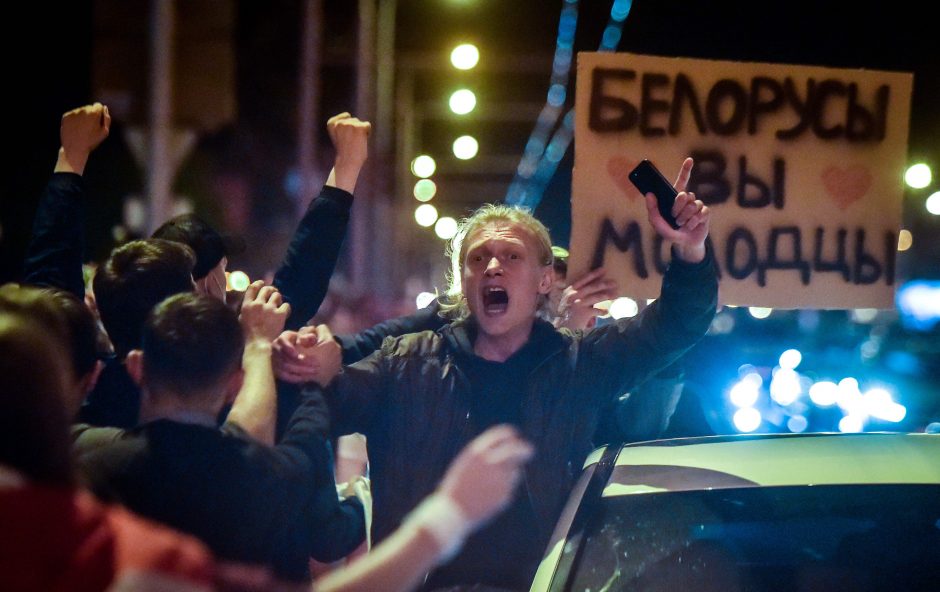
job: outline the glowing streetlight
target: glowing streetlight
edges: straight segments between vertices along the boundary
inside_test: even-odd
[[[912,233],[906,229],[901,229],[899,233],[897,250],[902,252],[908,250],[912,245]],[[930,197],[938,196],[936,200],[938,208],[940,208],[940,192],[937,192]]]
[[[764,319],[770,316],[773,310],[772,308],[762,307],[749,307],[748,311],[753,318],[758,319]]]
[[[438,237],[444,240],[448,240],[452,238],[456,235],[458,227],[457,221],[451,217],[441,217],[436,222],[434,230]]]
[[[436,168],[436,164],[433,158],[427,155],[420,155],[411,162],[411,170],[414,175],[418,177],[425,178],[429,177],[434,174]]]
[[[476,102],[475,94],[470,89],[461,89],[454,92],[449,99],[449,107],[456,115],[464,115],[470,113],[475,108]]]
[[[467,135],[456,138],[453,144],[453,153],[458,159],[465,160],[471,159],[477,155],[479,149],[479,145],[477,141],[474,137]]]
[[[244,271],[235,271],[231,272],[226,272],[227,282],[229,288],[233,290],[241,292],[245,291],[251,282],[249,277]]]
[[[431,179],[419,179],[414,186],[413,195],[418,201],[425,202],[430,201],[436,194],[436,185]]]
[[[614,300],[611,304],[609,310],[609,315],[615,319],[632,318],[638,314],[638,305],[633,299],[626,297],[621,297]]]
[[[925,204],[927,211],[933,215],[940,215],[940,190],[930,195],[927,199]]]
[[[450,56],[451,62],[455,68],[462,70],[469,70],[476,66],[479,60],[479,51],[475,45],[467,43],[459,45],[453,49]]]
[[[416,208],[414,216],[417,223],[424,227],[430,227],[435,223],[438,217],[438,213],[435,207],[429,204],[422,204]]]
[[[417,295],[416,300],[416,307],[421,310],[431,304],[436,297],[434,293],[428,292],[422,292]]]
[[[930,167],[927,164],[921,163],[910,166],[905,173],[905,181],[911,188],[920,189],[926,187],[931,183],[932,176]]]

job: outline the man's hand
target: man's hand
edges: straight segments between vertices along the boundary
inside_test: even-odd
[[[616,298],[618,294],[618,286],[617,282],[606,277],[606,272],[602,267],[588,273],[564,289],[561,294],[556,314],[555,326],[567,328],[571,330],[582,330],[590,327],[595,318],[606,312],[593,306],[599,303]]]
[[[99,102],[69,111],[62,116],[60,131],[61,148],[54,172],[71,172],[82,175],[90,153],[109,135],[111,120],[108,109]]]
[[[710,217],[710,209],[701,201],[696,199],[694,194],[685,192],[693,164],[692,158],[687,158],[683,163],[673,187],[680,193],[676,197],[672,210],[680,229],[674,229],[663,219],[658,210],[656,199],[651,193],[645,196],[649,222],[661,237],[673,243],[680,258],[691,263],[701,261],[705,256],[705,240],[708,234]]]
[[[304,351],[315,345],[317,340],[315,327],[306,326],[297,331],[288,330],[281,333],[273,342],[273,356],[272,360],[275,374],[279,380],[294,384],[298,384],[315,381],[318,375],[318,367],[306,358]]]
[[[516,429],[508,425],[500,425],[489,429],[469,443],[450,465],[438,489],[438,493],[445,495],[455,502],[466,519],[477,525],[491,517],[510,503],[513,493],[522,474],[522,466],[534,455],[534,447],[520,437]]]
[[[239,321],[243,329],[247,343],[256,342],[261,342],[269,344],[275,340],[282,330],[290,311],[290,305],[282,300],[281,294],[272,286],[267,286],[260,280],[252,283],[246,290],[239,317]]]
[[[360,171],[368,156],[368,139],[371,129],[371,124],[351,116],[347,111],[330,118],[327,123],[328,132],[337,153],[334,167],[329,176],[327,184],[344,190],[353,194]]]
[[[284,331],[273,343],[274,353],[273,360],[275,373],[279,380],[295,384],[315,382],[325,388],[342,367],[342,350],[326,325],[302,327],[299,331]]]
[[[325,388],[342,369],[342,348],[334,338],[326,324],[315,326],[317,343],[304,354],[317,368],[317,376],[313,381]]]

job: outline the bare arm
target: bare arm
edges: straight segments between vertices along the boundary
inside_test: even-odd
[[[276,389],[271,359],[272,351],[272,342],[282,330],[290,309],[288,304],[282,302],[280,294],[271,286],[264,286],[263,282],[257,281],[250,285],[245,295],[239,319],[245,334],[245,346],[242,363],[245,375],[243,384],[233,404],[226,421],[237,425],[254,438],[268,445],[274,445],[276,417]]]
[[[406,517],[401,527],[372,551],[346,568],[330,574],[316,583],[314,588],[319,592],[364,592],[378,590],[394,592],[412,589],[430,569],[456,552],[467,535],[507,506],[521,476],[522,465],[533,455],[533,447],[521,438],[513,427],[503,425],[489,429],[470,443],[452,463],[438,489]]]
[[[317,312],[326,294],[346,231],[356,182],[367,155],[370,124],[359,120],[345,113],[330,118],[327,127],[337,152],[334,168],[320,195],[313,200],[294,233],[284,259],[274,278],[274,284],[281,292],[285,300],[291,304],[293,311],[286,324],[288,329],[295,330],[305,325]]]

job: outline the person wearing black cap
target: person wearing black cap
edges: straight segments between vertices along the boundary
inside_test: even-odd
[[[152,237],[183,243],[189,246],[196,254],[196,262],[192,273],[197,292],[226,301],[226,269],[229,256],[241,254],[245,249],[245,242],[238,237],[219,233],[206,222],[194,214],[186,213],[175,217],[165,223],[154,232]]]
[[[367,140],[372,126],[344,112],[329,118],[327,129],[336,150],[335,164],[321,192],[310,204],[294,233],[283,261],[275,275],[273,284],[291,306],[291,314],[286,324],[287,329],[298,329],[316,314],[326,294],[345,234],[357,180],[368,154]],[[245,243],[240,238],[220,233],[195,214],[183,214],[168,221],[155,231],[152,236],[187,244],[195,252],[197,261],[193,273],[197,291],[225,301],[226,287],[225,272],[229,257],[245,251]]]

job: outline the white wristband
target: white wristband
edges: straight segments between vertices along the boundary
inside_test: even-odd
[[[460,508],[450,497],[440,493],[436,493],[429,496],[405,517],[404,523],[426,530],[435,540],[438,544],[440,549],[438,563],[445,562],[456,554],[473,525]]]

